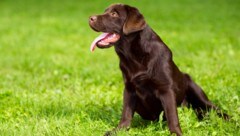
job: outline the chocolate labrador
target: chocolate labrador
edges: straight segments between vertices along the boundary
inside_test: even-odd
[[[98,32],[104,32],[100,36],[95,39],[92,44],[90,50],[94,51],[95,47],[104,48],[108,48],[114,45],[115,50],[120,60],[120,66],[125,86],[122,116],[119,125],[115,130],[129,127],[135,111],[144,119],[153,121],[158,120],[161,112],[164,110],[163,119],[167,121],[168,126],[171,133],[175,133],[176,135],[181,136],[182,132],[179,123],[177,110],[177,106],[184,104],[188,105],[188,107],[192,107],[199,119],[202,119],[205,113],[210,109],[214,109],[219,116],[225,119],[230,117],[226,114],[221,112],[218,107],[211,102],[203,91],[192,79],[189,75],[180,71],[173,61],[171,51],[161,39],[149,26],[144,19],[143,15],[139,12],[137,8],[122,4],[113,4],[105,10],[104,14],[91,16],[89,19],[89,24],[92,29]],[[105,134],[110,136],[111,132]]]

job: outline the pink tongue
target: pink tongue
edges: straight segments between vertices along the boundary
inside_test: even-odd
[[[101,40],[105,38],[109,33],[104,33],[100,35],[96,38],[95,39],[92,43],[90,49],[91,52],[93,52],[96,46],[96,43]]]

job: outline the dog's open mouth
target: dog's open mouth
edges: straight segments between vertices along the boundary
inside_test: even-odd
[[[120,39],[120,35],[119,35],[115,33],[104,33],[100,35],[96,38],[95,39],[92,43],[90,49],[92,52],[93,52],[96,47],[96,46],[100,46],[102,47],[107,46],[116,42]]]

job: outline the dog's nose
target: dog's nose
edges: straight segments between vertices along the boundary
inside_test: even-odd
[[[91,16],[89,19],[90,22],[95,22],[97,20],[97,16]]]

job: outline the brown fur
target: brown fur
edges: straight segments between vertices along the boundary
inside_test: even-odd
[[[127,5],[119,4],[115,4],[107,8],[103,15],[91,16],[89,24],[96,31],[116,33],[121,34],[121,39],[114,44],[115,50],[120,60],[120,67],[123,77],[125,86],[122,117],[117,128],[117,129],[129,127],[132,119],[135,112],[139,114],[144,119],[155,121],[159,119],[160,113],[164,111],[164,119],[166,120],[171,133],[174,133],[180,136],[182,135],[177,112],[177,106],[181,105],[183,102],[192,107],[196,113],[198,118],[202,119],[206,111],[210,109],[216,110],[218,115],[226,119],[229,118],[227,114],[221,112],[216,106],[211,103],[201,88],[193,81],[189,75],[181,72],[173,61],[171,51],[155,32],[147,25],[141,13],[135,8]],[[116,12],[118,16],[111,16],[111,12]],[[105,134],[109,135],[114,131]]]

